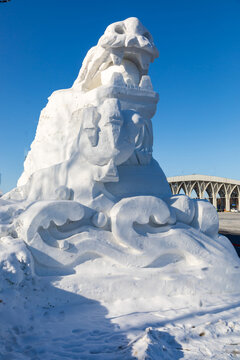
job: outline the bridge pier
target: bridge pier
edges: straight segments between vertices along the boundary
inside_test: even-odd
[[[216,194],[212,194],[213,198],[212,196],[213,202],[214,203],[212,203],[215,208],[217,208],[217,198]]]
[[[230,205],[230,195],[228,194],[226,194],[225,199],[225,211],[229,212],[231,210]]]

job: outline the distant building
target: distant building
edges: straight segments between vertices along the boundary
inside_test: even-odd
[[[185,193],[187,196],[195,198],[203,199],[207,199],[219,210],[231,211],[231,209],[235,209],[240,211],[240,181],[231,179],[212,176],[200,175],[195,174],[193,175],[178,176],[172,177],[168,177],[167,179],[169,183],[173,194]]]

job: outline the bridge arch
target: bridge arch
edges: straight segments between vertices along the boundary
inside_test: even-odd
[[[222,211],[226,209],[226,188],[224,184],[219,184],[217,188],[216,196],[217,198],[217,210],[221,210]]]
[[[198,195],[195,189],[193,188],[189,196],[192,198],[198,198]]]
[[[213,187],[211,182],[207,182],[205,185],[204,190],[204,198],[209,200],[212,204],[213,202]]]
[[[190,190],[191,191],[189,195],[190,196],[192,195],[190,194],[194,191],[197,196],[198,199],[200,195],[200,190],[198,182],[194,182]]]
[[[230,207],[236,209],[240,208],[240,186],[239,188],[236,184],[236,186],[232,188],[230,195]]]

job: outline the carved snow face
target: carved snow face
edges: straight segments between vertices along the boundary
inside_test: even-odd
[[[83,66],[77,79],[75,85],[81,82],[83,90],[88,91],[103,85],[113,85],[121,87],[133,87],[146,90],[152,90],[150,77],[147,75],[150,62],[153,62],[158,55],[158,51],[153,42],[152,36],[149,32],[141,23],[138,19],[133,17],[119,22],[114,23],[108,26],[104,34],[100,39],[97,46],[91,49],[84,60]]]
[[[132,17],[122,21],[114,23],[108,26],[103,36],[99,39],[98,45],[102,46],[103,48],[111,50],[111,58],[114,65],[120,65],[123,58],[132,61],[139,69],[142,75],[147,73],[150,62],[153,62],[156,57],[158,57],[158,51],[153,42],[153,38],[149,32],[141,23],[137,18]]]
[[[102,166],[108,164],[110,160],[116,165],[122,164],[124,162],[131,156],[135,149],[135,139],[142,124],[142,120],[140,116],[131,110],[121,111],[119,101],[115,99],[107,99],[101,107],[99,112],[94,108],[88,108],[83,116],[83,125],[80,137],[79,138],[79,151],[85,158],[89,162],[95,165]]]

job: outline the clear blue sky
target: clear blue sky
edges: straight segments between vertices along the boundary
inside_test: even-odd
[[[132,16],[137,16],[150,31],[160,52],[160,56],[151,67],[150,73],[154,87],[161,95],[157,113],[153,119],[154,133],[154,155],[168,176],[198,173],[240,179],[240,0],[168,0],[128,1],[34,0],[13,0],[8,3],[0,3],[0,171],[2,175],[2,183],[0,187],[4,192],[14,187],[22,171],[24,158],[34,138],[40,112],[47,102],[47,98],[54,90],[70,87],[77,75],[82,62],[89,48],[95,45],[108,24]]]

